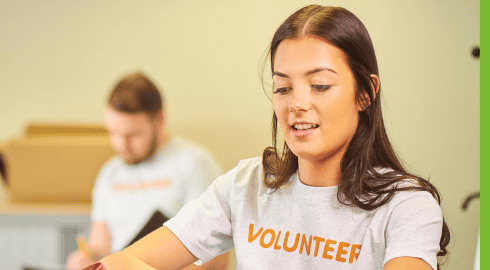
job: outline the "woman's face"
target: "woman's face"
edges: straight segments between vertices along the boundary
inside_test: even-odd
[[[310,35],[299,39],[288,39],[281,42],[276,50],[273,75],[274,89],[273,101],[275,113],[288,146],[300,160],[307,160],[315,162],[327,162],[333,160],[341,160],[356,130],[358,123],[358,113],[362,107],[355,101],[355,94],[356,88],[355,79],[347,63],[346,58],[342,51],[325,40],[315,36]]]

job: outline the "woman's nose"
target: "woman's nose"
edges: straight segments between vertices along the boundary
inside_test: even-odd
[[[311,98],[309,89],[305,86],[304,86],[300,88],[293,89],[291,99],[289,104],[289,108],[290,112],[296,112],[307,111],[312,108],[311,107]]]

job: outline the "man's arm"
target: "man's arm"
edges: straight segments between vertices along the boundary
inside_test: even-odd
[[[93,222],[91,228],[89,239],[89,246],[91,250],[92,254],[92,258],[97,261],[106,256],[111,255],[111,235],[106,223],[104,222]]]
[[[90,258],[78,250],[69,255],[66,264],[66,269],[79,269],[87,266],[94,263],[104,257],[111,253],[111,238],[110,233],[105,222],[95,222],[91,224],[91,229],[89,238]]]

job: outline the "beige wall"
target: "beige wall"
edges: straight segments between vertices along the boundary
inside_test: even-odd
[[[218,158],[226,170],[230,169],[241,159],[260,155],[264,147],[270,144],[270,127],[271,105],[262,90],[258,74],[259,61],[275,30],[290,13],[309,2],[300,0],[288,1],[270,1],[256,0],[242,1],[208,0],[133,2],[123,1],[0,1],[0,142],[21,134],[24,124],[30,121],[101,123],[104,100],[114,81],[123,74],[136,69],[144,70],[163,90],[168,101],[167,111],[170,130],[207,146]],[[432,180],[442,192],[444,214],[454,235],[449,249],[453,252],[445,269],[471,269],[479,225],[479,202],[474,203],[466,213],[459,209],[465,195],[479,190],[479,61],[471,58],[470,48],[479,44],[479,1],[401,1],[331,0],[316,3],[344,6],[358,15],[370,31],[377,53],[384,96],[384,113],[392,142],[412,171]]]

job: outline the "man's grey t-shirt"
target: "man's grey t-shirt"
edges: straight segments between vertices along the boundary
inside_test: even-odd
[[[178,138],[173,138],[158,150],[152,158],[136,165],[127,165],[118,155],[106,163],[98,175],[93,191],[91,216],[92,222],[105,222],[111,234],[111,240],[112,252],[120,251],[138,234],[156,211],[160,211],[165,217],[173,217],[187,203],[198,197],[208,188],[212,181],[222,174],[221,168],[209,152],[194,144]]]

